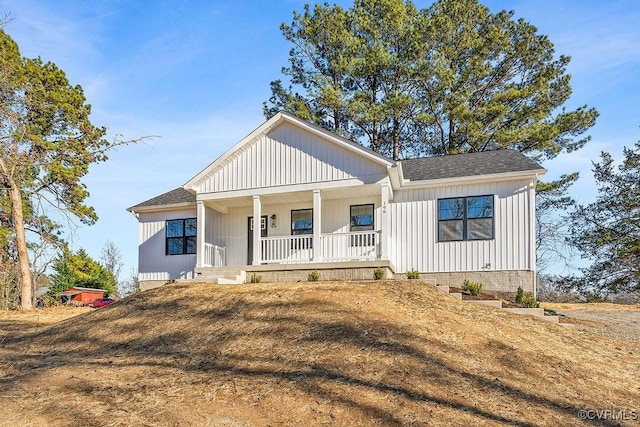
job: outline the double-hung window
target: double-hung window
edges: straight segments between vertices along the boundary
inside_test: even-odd
[[[312,235],[313,233],[313,209],[291,210],[291,235]],[[311,248],[313,244],[311,236],[307,238],[295,240],[297,239],[292,240],[292,249],[307,249]]]
[[[494,195],[479,196],[438,199],[438,241],[486,240],[494,238]]]
[[[166,220],[166,255],[195,254],[197,245],[197,233],[196,218],[191,218],[185,219]]]
[[[350,205],[350,231],[368,231],[374,229],[374,204],[365,204],[363,205]]]
[[[363,231],[369,231],[374,230],[374,204],[365,204],[361,205],[350,205],[350,231],[354,232]],[[351,246],[370,246],[374,244],[373,237],[368,233],[364,235],[351,235],[350,242]]]

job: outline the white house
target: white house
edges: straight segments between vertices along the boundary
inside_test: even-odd
[[[535,273],[535,189],[537,179],[546,170],[517,151],[508,150],[394,161],[287,113],[278,113],[247,136],[181,187],[129,208],[139,219],[139,279],[143,290],[176,279],[216,279],[242,282],[253,274],[261,276],[262,281],[283,280],[306,280],[309,271],[318,270],[321,279],[372,279],[375,268],[381,268],[389,278],[416,269],[423,278],[433,282],[460,286],[465,279],[480,281],[486,290],[513,292],[521,285],[528,292],[533,292]]]

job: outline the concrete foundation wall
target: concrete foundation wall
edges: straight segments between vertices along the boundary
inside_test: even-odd
[[[160,287],[168,282],[167,280],[148,280],[144,281],[140,281],[139,284],[140,291],[144,291]]]
[[[510,295],[516,293],[518,287],[522,287],[525,293],[529,294],[533,293],[534,279],[534,272],[527,270],[509,270],[497,271],[479,271],[459,272],[437,273],[420,273],[420,279],[433,284],[461,287],[466,279],[472,281],[482,283],[482,293],[506,294]],[[395,273],[395,279],[406,279],[406,274]]]
[[[377,268],[371,267],[363,268],[343,268],[321,269],[304,269],[269,271],[251,271],[247,270],[247,282],[249,282],[252,274],[261,275],[261,282],[271,283],[272,282],[304,282],[308,281],[308,275],[313,271],[319,272],[319,281],[343,281],[366,280],[374,280],[374,272]],[[391,279],[395,276],[389,267],[381,267],[385,273],[384,279]]]

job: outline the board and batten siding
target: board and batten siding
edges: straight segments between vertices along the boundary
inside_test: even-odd
[[[535,204],[534,180],[519,180],[517,181],[484,183],[398,190],[394,191],[394,199],[390,206],[391,241],[390,258],[399,274],[414,269],[422,272],[448,272],[514,270],[533,270],[535,266],[535,252],[532,245],[534,221],[532,204]],[[494,239],[489,240],[446,242],[438,242],[438,199],[456,197],[476,196],[479,195],[494,195]]]
[[[386,173],[386,167],[373,161],[365,159],[360,155],[312,133],[285,122],[241,148],[233,154],[198,183],[197,193],[206,193],[249,189],[340,180],[380,175]]]
[[[196,207],[192,209],[184,209],[172,211],[143,213],[139,213],[139,270],[138,277],[140,281],[153,281],[183,279],[189,279],[194,278],[194,271],[196,263],[196,254],[166,256],[166,235],[165,226],[166,220],[177,219],[196,218]]]

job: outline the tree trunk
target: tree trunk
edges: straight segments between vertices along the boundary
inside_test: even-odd
[[[393,121],[393,132],[393,160],[396,161],[399,159],[400,141],[400,122],[398,118],[394,116]]]
[[[18,252],[21,283],[21,310],[25,311],[33,309],[33,286],[30,268],[30,263],[27,249],[22,201],[20,190],[12,179],[7,179],[12,205],[12,217],[16,238],[16,244]]]

